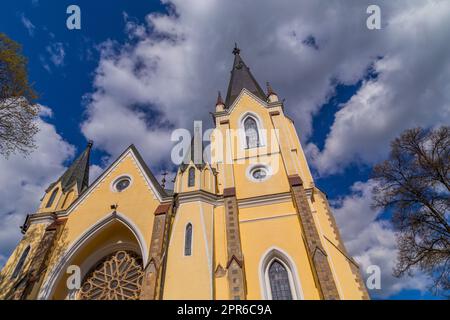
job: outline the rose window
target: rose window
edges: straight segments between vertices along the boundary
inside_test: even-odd
[[[143,276],[142,263],[141,258],[134,253],[127,251],[119,251],[106,257],[86,276],[80,289],[78,298],[81,300],[137,300],[139,298]]]

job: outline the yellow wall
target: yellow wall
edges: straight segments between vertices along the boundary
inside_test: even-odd
[[[173,224],[169,246],[164,293],[164,299],[212,299],[213,294],[212,289],[213,284],[212,275],[212,259],[213,207],[208,204],[197,202],[181,203],[175,217]],[[191,223],[193,227],[192,240],[192,252],[191,256],[184,256],[185,234],[185,230],[188,223]]]
[[[147,249],[146,255],[148,255],[148,249],[150,245],[152,227],[154,218],[154,212],[156,208],[160,203],[151,190],[143,176],[143,172],[138,167],[133,157],[129,153],[121,162],[117,164],[109,174],[90,192],[88,197],[80,202],[76,207],[69,215],[62,235],[59,241],[58,255],[53,255],[49,269],[51,271],[62,254],[69,248],[86,232],[92,228],[98,222],[112,214],[111,205],[116,204],[118,205],[117,211],[128,219],[135,225],[136,229],[143,237],[143,244]],[[132,184],[128,188],[121,192],[113,191],[111,187],[113,182],[119,177],[125,175],[131,176]],[[111,237],[110,241],[113,241],[115,234],[104,230],[99,230],[107,237]],[[92,246],[93,251],[96,246]]]
[[[260,264],[266,252],[272,248],[280,249],[281,252],[285,252],[296,265],[297,272],[292,272],[298,276],[298,281],[302,289],[302,294],[305,299],[319,299],[319,294],[316,288],[313,275],[307,253],[305,245],[302,238],[302,232],[299,221],[291,201],[286,203],[276,204],[240,209],[240,228],[247,281],[248,293],[248,299],[262,299],[261,292],[261,273]]]
[[[0,273],[0,299],[4,299],[13,285],[15,284],[14,280],[20,279],[21,276],[26,273],[29,268],[32,258],[36,251],[36,250],[48,224],[41,223],[39,224],[34,224],[29,227],[28,230],[11,255],[5,264],[3,268]],[[24,264],[21,272],[16,279],[10,279],[18,262],[24,251],[29,244],[30,250],[28,254]]]
[[[292,121],[285,117],[281,105],[265,105],[244,91],[229,114],[222,115],[216,121],[218,131],[227,136],[227,129],[239,129],[242,116],[250,112],[258,117],[261,127],[268,130],[264,147],[243,151],[241,135],[229,144],[233,146],[232,164],[216,163],[212,166],[218,170],[217,181],[209,164],[202,169],[196,168],[195,186],[188,187],[189,166],[184,172],[178,171],[175,191],[179,193],[180,203],[170,224],[170,236],[164,284],[164,299],[230,299],[226,269],[228,261],[225,216],[222,194],[224,188],[235,188],[239,206],[239,227],[246,279],[247,299],[263,299],[264,276],[261,264],[266,254],[272,250],[276,250],[289,262],[294,282],[298,285],[298,298],[319,299],[320,295],[309,258],[299,217],[290,196],[289,175],[298,174],[313,196],[309,203],[322,244],[326,252],[340,296],[345,299],[361,299],[362,294],[351,268],[353,260],[347,255],[324,195],[314,185],[306,159]],[[38,213],[68,210],[59,214],[67,220],[50,261],[44,284],[50,279],[61,258],[84,238],[83,243],[66,264],[75,264],[89,268],[89,262],[106,248],[128,244],[134,246],[144,258],[148,256],[154,219],[154,213],[161,201],[153,191],[130,148],[97,182],[78,198],[76,186],[62,194],[60,182],[45,195]],[[1,274],[5,280],[11,272],[21,253],[28,243],[32,244],[31,256],[47,225],[41,223],[32,225],[7,262]],[[256,163],[268,165],[273,168],[273,175],[264,181],[256,182],[248,177],[248,168]],[[61,299],[67,297],[65,268],[53,288],[52,298]],[[192,256],[184,256],[185,227],[189,223],[193,225]],[[116,192],[112,187],[114,180],[124,175],[131,176],[132,184],[122,192]],[[44,208],[54,188],[59,188],[59,192],[51,208]],[[1,281],[0,295],[6,292],[10,282]],[[111,205],[116,205],[120,218],[112,218]],[[269,131],[274,128],[279,130],[279,137],[272,137]],[[278,194],[282,200],[267,200]],[[108,216],[111,222],[101,224]],[[182,198],[188,192],[190,199]],[[209,201],[202,198],[207,193]],[[94,225],[98,230],[93,233]]]

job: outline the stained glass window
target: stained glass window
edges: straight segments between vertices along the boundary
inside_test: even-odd
[[[288,272],[284,266],[278,261],[274,260],[271,264],[268,272],[270,284],[272,295],[272,300],[292,300],[292,294],[290,285]]]
[[[186,227],[185,234],[185,247],[184,252],[185,256],[191,256],[192,250],[192,224],[190,223],[188,223]]]
[[[142,263],[141,258],[132,252],[126,251],[119,251],[106,257],[87,275],[82,284],[79,292],[78,299],[83,300],[135,300],[139,299],[143,276]]]
[[[196,168],[192,167],[189,169],[188,178],[188,187],[193,187],[195,184],[195,169]]]
[[[247,148],[254,148],[259,146],[260,144],[258,130],[257,124],[254,118],[250,117],[247,117],[244,122],[245,135]]]
[[[129,178],[121,178],[115,183],[115,187],[118,192],[122,192],[124,190],[129,186],[131,182]]]

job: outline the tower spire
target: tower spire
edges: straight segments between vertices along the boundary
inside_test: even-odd
[[[218,91],[218,95],[216,103],[216,107],[218,105],[224,105],[223,99],[222,98],[221,93],[222,92]]]
[[[273,89],[269,82],[266,82],[267,90],[267,96],[271,96],[269,95],[275,94],[276,96],[276,92]]]
[[[235,42],[235,46],[232,52],[234,55],[233,69],[232,67],[225,104],[227,108],[230,106],[241,92],[243,88],[245,88],[260,98],[265,101],[266,100],[266,96],[264,92],[260,86],[251,73],[250,70],[244,62],[240,54],[241,51]]]
[[[276,92],[273,89],[269,82],[266,82],[267,88],[267,98],[269,102],[277,102],[278,100],[278,96]]]
[[[50,190],[54,184],[60,181],[63,191],[64,192],[74,185],[75,182],[77,185],[79,195],[89,186],[89,172],[90,152],[94,141],[90,140],[87,145],[85,149],[75,161],[71,165],[58,180],[49,187]]]

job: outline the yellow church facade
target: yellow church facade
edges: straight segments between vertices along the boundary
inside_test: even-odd
[[[211,135],[211,158],[208,162],[203,156],[202,134],[199,127],[194,127],[194,135],[185,159],[178,169],[172,190],[163,189],[134,146],[128,147],[94,182],[89,183],[89,158],[92,142],[58,180],[48,187],[37,212],[28,216],[22,228],[24,235],[0,273],[0,299],[199,299],[203,300],[290,299],[369,299],[357,263],[347,253],[325,195],[315,185],[293,122],[284,112],[283,104],[270,86],[264,92],[242,59],[239,49],[235,47],[233,66],[225,102],[219,94],[213,116],[215,127]]]

